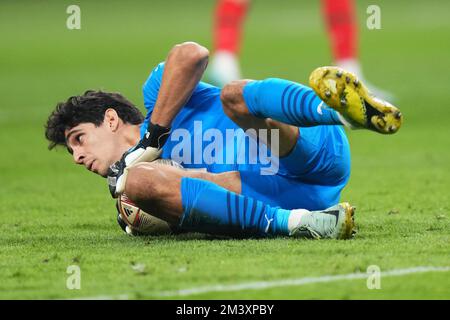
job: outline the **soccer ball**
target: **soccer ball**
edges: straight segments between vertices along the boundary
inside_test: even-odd
[[[123,193],[117,201],[117,207],[121,216],[122,220],[128,225],[132,234],[147,235],[158,235],[169,234],[174,231],[171,225],[170,225],[165,221],[154,216],[142,210],[138,207]]]

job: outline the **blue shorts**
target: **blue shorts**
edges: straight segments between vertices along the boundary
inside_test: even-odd
[[[262,175],[254,171],[240,171],[242,187],[242,194],[261,200],[273,206],[277,206],[287,209],[303,208],[310,210],[318,210],[327,208],[339,202],[341,191],[347,183],[350,175],[350,150],[348,141],[342,126],[314,126],[316,127],[299,128],[300,134],[294,149],[286,156],[280,159],[279,169],[277,175]]]

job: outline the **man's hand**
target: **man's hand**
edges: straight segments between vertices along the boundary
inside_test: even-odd
[[[110,167],[107,174],[107,178],[110,192],[113,198],[116,198],[124,192],[128,170],[129,167],[137,163],[144,162],[150,162],[156,160],[160,155],[162,151],[162,148],[170,133],[170,128],[161,127],[150,122],[149,125],[148,131],[138,144],[123,154],[122,158],[111,166]]]

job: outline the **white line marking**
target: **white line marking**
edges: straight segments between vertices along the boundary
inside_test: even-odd
[[[122,294],[118,295],[113,295],[107,296],[109,295],[104,295],[89,297],[74,298],[69,300],[127,300],[131,299],[130,295],[126,294]]]
[[[214,292],[225,292],[247,290],[260,290],[277,287],[296,286],[318,283],[326,283],[344,280],[367,279],[369,274],[360,272],[358,273],[354,273],[339,275],[329,275],[314,277],[309,277],[266,281],[250,282],[244,283],[207,286],[168,291],[163,291],[152,293],[142,293],[146,296],[158,298],[167,297],[176,297],[193,295]],[[411,274],[431,272],[445,272],[450,271],[450,266],[442,267],[420,266],[403,269],[395,269],[383,272],[379,275],[382,277],[390,277],[401,276]],[[133,298],[128,294],[123,294],[112,296],[103,295],[94,297],[76,298],[82,300],[101,300],[124,299],[128,299]]]

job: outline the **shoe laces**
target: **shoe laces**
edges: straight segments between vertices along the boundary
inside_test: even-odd
[[[306,232],[308,232],[312,238],[317,239],[321,239],[321,235],[317,232],[310,226],[308,225],[304,225],[306,226],[301,226],[299,229],[299,231]]]
[[[330,236],[333,234],[335,227],[335,223],[336,221],[330,217],[327,216],[329,215],[324,214],[326,218],[322,218],[314,217],[308,224],[304,226],[305,229],[309,231],[314,238],[318,239],[323,237],[325,238]],[[315,229],[319,229],[322,230],[322,235],[318,233]],[[317,228],[320,224],[322,228]],[[315,227],[315,228],[311,226],[311,224],[317,227]]]

